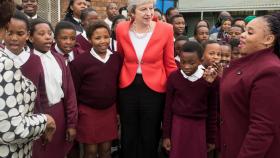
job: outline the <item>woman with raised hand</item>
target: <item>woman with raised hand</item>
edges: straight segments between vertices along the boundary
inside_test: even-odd
[[[120,91],[119,94],[119,108],[121,124],[121,135],[122,158],[158,158],[158,146],[160,135],[160,128],[162,117],[165,97],[166,83],[167,78],[171,72],[177,69],[174,58],[173,29],[170,24],[152,20],[154,15],[154,0],[129,0],[128,5],[128,9],[132,15],[132,20],[119,23],[116,29],[117,45],[118,52],[123,56],[123,65],[121,71],[119,82]]]
[[[19,68],[15,66],[13,61],[4,53],[3,48],[0,48],[0,76],[1,80],[0,85],[0,116],[1,114],[0,123],[0,157],[21,157],[30,158],[32,154],[32,143],[35,139],[40,137],[44,132],[44,138],[45,142],[49,141],[51,140],[55,130],[55,123],[52,117],[46,114],[33,114],[33,112],[37,91],[37,90],[33,83],[28,79],[23,76]],[[15,5],[13,0],[0,0],[0,28],[6,30],[6,27],[14,13],[15,9]]]

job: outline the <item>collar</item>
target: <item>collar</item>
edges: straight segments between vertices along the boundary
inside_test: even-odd
[[[90,52],[95,58],[104,63],[106,63],[109,59],[110,55],[113,54],[108,48],[104,59],[99,56],[95,51],[93,48],[92,48]]]
[[[64,53],[60,50],[60,49],[57,44],[55,44],[55,48],[56,52],[64,56],[66,54]],[[74,58],[74,54],[73,51],[69,52],[68,54],[70,58]]]
[[[29,53],[23,49],[21,53],[18,55],[17,55],[13,53],[8,49],[7,49],[5,46],[4,51],[9,58],[13,59],[15,63],[17,66],[21,66],[26,63],[30,56],[30,53]]]
[[[48,52],[44,53],[41,52],[35,49],[34,48],[34,52],[32,52],[40,57],[45,57],[52,58],[52,55],[50,49]]]
[[[87,40],[88,40],[86,33],[86,31],[84,29],[81,35]]]
[[[81,20],[73,16],[72,16],[74,20],[78,23],[81,23]]]
[[[197,69],[193,74],[189,76],[187,75],[181,70],[180,71],[184,78],[188,79],[189,81],[194,82],[201,78],[203,76],[204,72],[204,66],[200,65],[199,65]]]
[[[180,57],[177,55],[175,58],[176,61],[180,62]]]
[[[26,14],[27,18],[30,19],[37,19],[38,17],[38,15],[36,14],[32,17],[31,17]]]

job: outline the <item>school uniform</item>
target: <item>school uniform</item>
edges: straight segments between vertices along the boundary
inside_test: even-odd
[[[72,51],[66,54],[62,52],[63,51],[59,49],[61,48],[58,48],[57,44],[53,44],[51,48],[51,52],[56,53],[64,57],[64,58],[67,62],[71,62],[81,54],[85,52],[80,48],[80,47],[77,43],[74,48],[73,47]]]
[[[187,157],[200,158],[207,158],[207,144],[215,144],[216,128],[217,104],[218,98],[217,94],[218,88],[218,82],[216,81],[211,84],[209,83],[202,77],[204,72],[202,69],[202,65],[200,65],[197,71],[192,76],[188,76],[181,70],[174,71],[168,79],[167,84],[166,103],[164,112],[163,131],[163,138],[170,138],[172,146],[170,154],[170,158],[183,158]]]
[[[89,52],[91,50],[92,46],[92,45],[89,41],[86,35],[86,33],[84,30],[82,33],[77,36],[76,37],[76,41],[80,46],[82,51],[83,50],[85,52]]]
[[[232,61],[228,67],[224,69],[223,76],[221,83],[220,101],[221,103],[221,154],[222,158],[280,158],[280,129],[280,117],[279,113],[280,109],[279,99],[280,93],[280,62],[278,57],[274,53],[274,48],[269,48],[248,55],[242,58]]]
[[[40,59],[38,56],[24,50],[18,55],[13,54],[13,53],[6,48],[5,53],[12,59],[17,67],[20,67],[20,71],[21,70],[23,75],[32,81],[33,83],[37,88],[37,96],[35,101],[35,105],[34,112],[37,113],[44,112],[43,109],[45,107],[49,104],[47,99],[45,85],[44,74],[42,64]]]
[[[76,18],[70,14],[68,14],[70,13],[66,14],[63,20],[65,21],[72,22],[70,23],[74,24],[77,34],[78,34],[82,33],[83,29],[83,27],[81,25],[81,20]]]
[[[121,65],[121,61],[119,55],[108,50],[105,59],[100,58],[98,54],[93,49],[88,53],[83,54],[71,63],[71,70],[76,90],[77,98],[79,106],[79,117],[77,131],[77,140],[82,143],[90,144],[101,143],[106,141],[110,141],[117,138],[117,129],[116,110],[116,106],[118,79],[119,74]]]
[[[50,114],[54,119],[56,123],[56,131],[51,142],[45,145],[42,145],[42,139],[36,141],[34,146],[33,153],[33,158],[64,158],[70,149],[72,145],[72,143],[66,141],[66,128],[76,128],[77,120],[77,107],[75,91],[70,71],[68,67],[66,66],[65,61],[60,55],[54,53],[48,52],[43,54],[34,49],[34,54],[38,55],[42,62],[45,78],[46,89],[49,105],[49,106],[44,109],[44,112]]]
[[[175,56],[175,62],[177,66],[177,68],[180,68],[180,58],[177,54],[177,56]]]

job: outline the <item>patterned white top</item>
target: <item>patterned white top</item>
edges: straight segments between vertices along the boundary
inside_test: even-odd
[[[14,66],[14,62],[2,51],[4,50],[0,48],[0,158],[12,158],[16,157],[23,158],[31,158],[32,154],[32,141],[40,137],[44,131],[46,127],[46,123],[47,119],[44,114],[33,114],[33,112],[35,101],[34,103],[37,93],[36,88],[31,81],[24,77],[21,72],[18,68]]]

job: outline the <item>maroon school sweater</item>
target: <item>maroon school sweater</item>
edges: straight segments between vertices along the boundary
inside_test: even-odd
[[[171,134],[171,130],[172,116],[175,115],[183,117],[195,119],[195,120],[200,119],[206,119],[206,123],[207,143],[215,143],[215,139],[217,114],[217,108],[218,94],[217,96],[218,88],[218,80],[211,84],[207,82],[202,78],[201,78],[194,82],[192,82],[184,78],[180,71],[181,70],[175,70],[169,77],[167,82],[166,103],[164,112],[163,133],[163,138],[170,138]]]
[[[21,66],[21,68],[20,68],[24,76],[31,80],[36,87],[37,89],[37,95],[35,103],[35,113],[40,113],[44,112],[43,109],[48,106],[48,101],[45,86],[44,73],[42,64],[40,59],[37,55],[31,54],[30,55],[30,56],[26,63]]]
[[[83,34],[78,34],[80,35],[76,36],[76,43],[79,44],[79,45],[83,52],[89,52],[91,50],[92,46],[92,44],[86,39],[81,35]]]
[[[89,52],[82,54],[71,63],[70,66],[75,87],[77,96],[78,104],[82,104],[90,106],[97,109],[103,109],[109,107],[115,103],[117,94],[117,89],[119,74],[121,66],[121,61],[119,55],[116,53],[112,54],[109,59],[105,64],[94,57]]]

